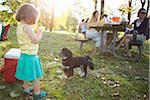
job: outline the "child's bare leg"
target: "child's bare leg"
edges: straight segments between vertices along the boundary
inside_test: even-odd
[[[34,94],[40,94],[40,83],[38,78],[37,80],[33,81],[33,84]]]
[[[125,35],[118,45],[117,48],[117,49],[120,48],[120,47],[125,41],[127,37],[126,35]]]
[[[126,34],[117,47],[117,49],[121,47],[120,46],[124,43],[126,43],[124,42],[128,39],[131,40],[133,35],[131,34]]]
[[[105,48],[107,48],[110,44],[111,42],[112,44],[113,37],[111,37],[108,35],[109,36],[107,42],[106,40]]]
[[[26,81],[24,81],[23,86],[24,90],[28,92],[29,92],[30,83]]]
[[[129,49],[129,43],[130,39],[126,39],[125,42],[125,47],[127,54],[127,55],[131,57],[131,53]]]

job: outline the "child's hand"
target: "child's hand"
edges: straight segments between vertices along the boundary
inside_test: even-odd
[[[42,34],[43,33],[42,28],[39,28],[37,33],[40,34]]]
[[[42,29],[41,25],[40,27],[36,25],[35,24],[34,29],[37,34],[41,34],[43,29]]]

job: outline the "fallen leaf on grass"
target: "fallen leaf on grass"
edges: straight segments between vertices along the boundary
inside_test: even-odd
[[[143,97],[146,98],[147,97],[145,93]]]
[[[129,69],[133,68],[131,67],[133,66],[129,66]]]
[[[64,75],[60,75],[56,77],[60,79],[62,79],[60,80],[66,79],[68,78]]]
[[[15,98],[20,96],[22,94],[15,92],[17,91],[12,91],[11,93],[10,91],[10,95],[9,93],[10,97]]]
[[[113,88],[115,87],[119,87],[121,85],[119,84],[115,84],[117,83],[113,84],[112,86],[109,86]]]
[[[54,61],[59,61],[59,59],[58,58],[54,58]]]
[[[149,81],[149,79],[147,78],[141,78],[145,81]]]
[[[116,66],[116,68],[119,68],[119,66]]]
[[[137,98],[140,98],[142,96],[138,95],[137,94]]]
[[[100,78],[100,75],[97,75],[96,78]]]
[[[62,75],[63,73],[64,72],[60,69],[56,71],[57,76],[58,75]]]
[[[0,90],[2,90],[6,88],[5,85],[0,85]]]
[[[112,94],[109,96],[115,97],[120,96],[119,92],[116,92]]]
[[[139,76],[135,76],[136,81],[137,80],[140,80],[140,77]]]
[[[104,80],[102,81],[103,83],[104,84],[112,88],[119,87],[120,86],[119,81],[108,80]]]
[[[122,74],[123,77],[128,77],[124,74]]]
[[[107,82],[105,81],[103,81],[103,84],[107,84]]]
[[[103,80],[107,79],[105,77],[101,77],[102,81]]]

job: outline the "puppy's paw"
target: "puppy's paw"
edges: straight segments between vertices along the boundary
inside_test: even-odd
[[[80,75],[82,77],[87,77],[87,73],[86,75],[85,72],[81,72]]]
[[[68,78],[65,74],[64,79],[68,79]]]

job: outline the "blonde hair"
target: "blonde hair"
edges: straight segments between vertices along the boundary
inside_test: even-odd
[[[27,3],[27,4],[22,5],[18,10],[16,14],[16,20],[20,22],[22,20],[26,22],[26,23],[31,25],[36,23],[37,20],[39,15],[39,11],[33,6],[32,5]]]

